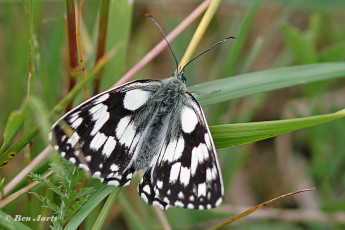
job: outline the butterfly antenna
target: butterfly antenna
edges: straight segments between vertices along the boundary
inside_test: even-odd
[[[212,49],[218,45],[230,39],[239,39],[236,37],[230,36],[232,37],[228,37],[216,43],[204,51],[193,58],[182,68],[182,71],[184,71],[185,67],[195,60],[196,59],[198,58]]]
[[[174,58],[176,66],[176,69],[178,69],[178,62],[176,57],[172,49],[170,44],[167,39],[165,34],[160,26],[153,16],[152,16],[149,14],[145,14],[145,16],[149,17],[156,25],[160,31],[169,48]]]

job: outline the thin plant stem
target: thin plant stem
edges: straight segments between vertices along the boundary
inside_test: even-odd
[[[102,0],[100,4],[99,28],[98,33],[97,48],[95,64],[103,56],[105,52],[106,40],[108,22],[109,14],[109,0]],[[100,81],[104,73],[104,68],[102,68],[98,73],[95,79],[94,84],[94,90],[93,95],[95,95],[99,93],[100,83]]]
[[[155,206],[154,209],[154,211],[160,222],[162,227],[162,229],[166,230],[170,230],[172,229],[165,215],[161,209],[159,207]]]
[[[5,186],[4,191],[4,195],[8,194],[16,185],[32,171],[33,171],[36,166],[44,160],[53,149],[51,146],[48,146],[27,165],[22,171],[18,174]]]
[[[4,199],[0,201],[0,209],[4,208],[7,205],[21,196],[34,187],[40,182],[36,181],[35,181],[12,194]],[[54,171],[50,171],[41,178],[44,179],[51,175],[53,172]]]
[[[285,194],[272,199],[268,201],[262,203],[256,206],[245,211],[240,214],[221,223],[211,227],[206,230],[216,230],[221,229],[230,224],[262,208],[269,204],[278,200],[281,199],[298,194],[299,193],[315,190],[315,188],[310,188],[302,190],[301,190]]]
[[[197,46],[205,32],[210,22],[219,6],[221,2],[221,0],[212,0],[203,17],[196,30],[182,59],[179,66],[179,69],[182,69],[188,62],[195,50]]]
[[[67,22],[67,28],[69,52],[69,68],[68,73],[69,85],[68,92],[70,92],[74,87],[76,83],[76,80],[78,76],[80,71],[79,67],[78,52],[76,34],[76,27],[75,8],[75,4],[74,0],[66,0]],[[67,107],[65,111],[69,111],[72,107],[73,105],[73,101],[72,100]]]
[[[86,77],[85,65],[85,61],[83,52],[82,43],[80,37],[80,31],[81,19],[82,11],[85,0],[80,0],[78,12],[78,17],[76,31],[76,38],[80,62],[82,75],[82,79],[85,79]],[[84,91],[84,95],[85,99],[88,99],[89,97],[88,88],[89,87],[85,86]]]

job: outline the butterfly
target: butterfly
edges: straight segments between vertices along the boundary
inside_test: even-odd
[[[95,178],[99,178],[102,183],[119,187],[127,186],[136,172],[142,169],[146,170],[138,186],[138,192],[142,199],[147,203],[165,210],[172,206],[190,209],[209,209],[219,206],[223,200],[224,190],[221,171],[219,165],[213,140],[202,109],[192,93],[188,91],[185,84],[186,80],[183,67],[168,78],[161,80],[136,80],[101,93],[89,99],[66,114],[53,125],[49,137],[55,149],[65,158],[77,166],[87,171]]]

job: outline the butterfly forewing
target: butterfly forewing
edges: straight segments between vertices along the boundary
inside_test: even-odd
[[[181,107],[180,113],[176,115],[179,118],[178,123],[171,119],[169,123],[177,130],[176,134],[167,138],[157,157],[153,159],[152,167],[147,170],[138,187],[139,194],[147,203],[156,205],[165,210],[171,206],[175,206],[192,209],[208,209],[216,207],[221,203],[223,195],[223,189],[222,180],[217,158],[215,154],[215,150],[211,135],[205,118],[202,109],[196,100],[190,93],[186,93],[186,98],[185,102]]]
[[[120,186],[128,185],[134,170],[131,166],[134,154],[142,134],[142,126],[140,128],[136,119],[141,108],[144,107],[151,94],[155,92],[160,85],[160,82],[155,80],[142,80],[131,82],[114,89],[99,94],[83,103],[65,115],[52,126],[52,136],[55,149],[64,157],[71,162],[91,173],[92,176],[98,178],[103,182],[111,185]],[[146,123],[145,118],[142,123]]]

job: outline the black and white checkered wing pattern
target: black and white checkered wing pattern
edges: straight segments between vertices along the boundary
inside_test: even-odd
[[[133,166],[133,159],[140,140],[142,136],[142,128],[138,127],[134,120],[136,118],[141,107],[144,107],[152,93],[156,91],[160,86],[160,81],[152,80],[140,80],[131,82],[114,89],[109,90],[93,97],[69,112],[65,115],[52,126],[52,130],[50,137],[55,149],[65,158],[76,165],[90,172],[93,177],[98,178],[104,183],[117,186],[124,186],[128,185],[135,170]],[[141,122],[145,124],[145,119]]]
[[[153,161],[152,165],[145,173],[138,187],[139,195],[149,204],[156,205],[165,210],[171,206],[181,207],[191,209],[209,209],[218,206],[222,201],[224,192],[222,178],[213,141],[204,115],[201,107],[193,96],[187,92],[186,94],[186,103],[182,106],[179,116],[180,118],[176,125],[172,120],[172,128],[178,130],[177,135],[168,136],[160,152]]]

